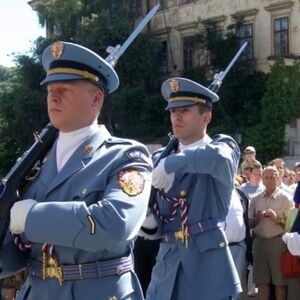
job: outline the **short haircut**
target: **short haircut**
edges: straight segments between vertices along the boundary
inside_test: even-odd
[[[250,170],[252,173],[253,169],[260,169],[261,171],[262,167],[262,164],[258,161],[256,159],[250,167]]]
[[[199,113],[202,114],[206,112],[211,112],[212,110],[212,108],[202,104],[196,104],[198,105]]]
[[[264,174],[264,173],[268,171],[272,171],[272,172],[276,173],[277,178],[279,175],[279,173],[276,167],[269,165],[263,169],[263,176]]]

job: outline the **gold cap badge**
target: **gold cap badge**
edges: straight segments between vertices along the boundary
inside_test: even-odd
[[[172,79],[169,84],[169,86],[172,92],[176,93],[179,89],[179,83],[177,79]]]
[[[61,55],[62,56],[64,48],[64,44],[62,42],[58,41],[51,45],[51,52],[54,59],[56,60],[60,59]]]

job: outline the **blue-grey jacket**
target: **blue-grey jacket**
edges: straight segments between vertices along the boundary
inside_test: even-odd
[[[4,277],[18,270],[27,266],[31,259],[41,261],[42,247],[44,243],[54,244],[54,250],[59,264],[70,265],[108,260],[130,254],[133,247],[133,242],[145,217],[151,185],[151,176],[152,164],[150,156],[145,146],[132,140],[120,139],[111,136],[104,126],[100,126],[99,131],[81,144],[58,174],[56,166],[56,143],[42,167],[39,175],[27,191],[23,199],[34,199],[39,202],[30,210],[26,221],[23,239],[33,242],[31,250],[27,253],[23,253],[14,246],[8,236],[0,252],[0,259],[3,269],[0,277]],[[40,300],[64,300],[71,299],[76,300],[143,299],[139,283],[134,272],[126,272],[120,276],[116,275],[100,278],[71,281],[64,281],[61,286],[56,278],[48,278],[44,279],[30,275],[18,295],[17,299]],[[129,179],[133,171],[138,173],[141,180]],[[95,223],[95,229],[91,225],[91,219]]]
[[[171,300],[174,290],[178,290],[179,299],[187,299],[210,300],[225,299],[241,290],[239,280],[223,229],[218,227],[211,230],[191,236],[188,241],[188,247],[180,240],[169,242],[162,242],[160,248],[147,293],[147,300]],[[172,187],[165,196],[170,199],[174,197],[178,198],[183,190],[187,193],[186,197],[188,208],[188,224],[190,225],[210,219],[224,220],[227,214],[235,176],[240,156],[239,148],[231,137],[223,135],[217,135],[208,145],[188,149],[176,154],[172,154],[166,157],[165,166],[167,173],[175,172],[175,179]],[[167,223],[159,221],[162,234],[181,230],[180,210],[178,210],[174,221]],[[172,204],[158,194],[156,198],[161,216],[167,217],[172,214]]]

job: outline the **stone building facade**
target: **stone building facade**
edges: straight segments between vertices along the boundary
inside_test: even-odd
[[[174,66],[180,71],[187,67],[192,66],[196,63],[195,56],[196,51],[191,43],[189,43],[190,38],[197,33],[204,22],[214,22],[217,26],[221,33],[225,32],[227,27],[238,20],[242,20],[242,25],[239,31],[241,42],[248,41],[248,44],[244,58],[254,62],[257,69],[264,72],[268,72],[275,56],[284,56],[287,64],[300,57],[300,0],[163,0],[161,9],[151,21],[151,31],[160,39],[165,50],[165,68],[170,72],[174,71]],[[156,2],[155,0],[133,0],[132,2],[137,14],[144,15],[149,8],[153,6]]]

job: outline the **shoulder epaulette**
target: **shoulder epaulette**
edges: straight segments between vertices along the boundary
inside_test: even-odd
[[[133,142],[127,139],[124,139],[115,137],[111,137],[107,139],[106,138],[105,143],[110,144],[124,144],[131,145],[132,143]]]
[[[215,135],[212,140],[212,144],[213,143],[217,142],[216,143],[220,142],[225,143],[231,147],[233,149],[239,148],[239,147],[236,142],[233,138],[227,135],[223,134],[217,134],[219,135]]]

